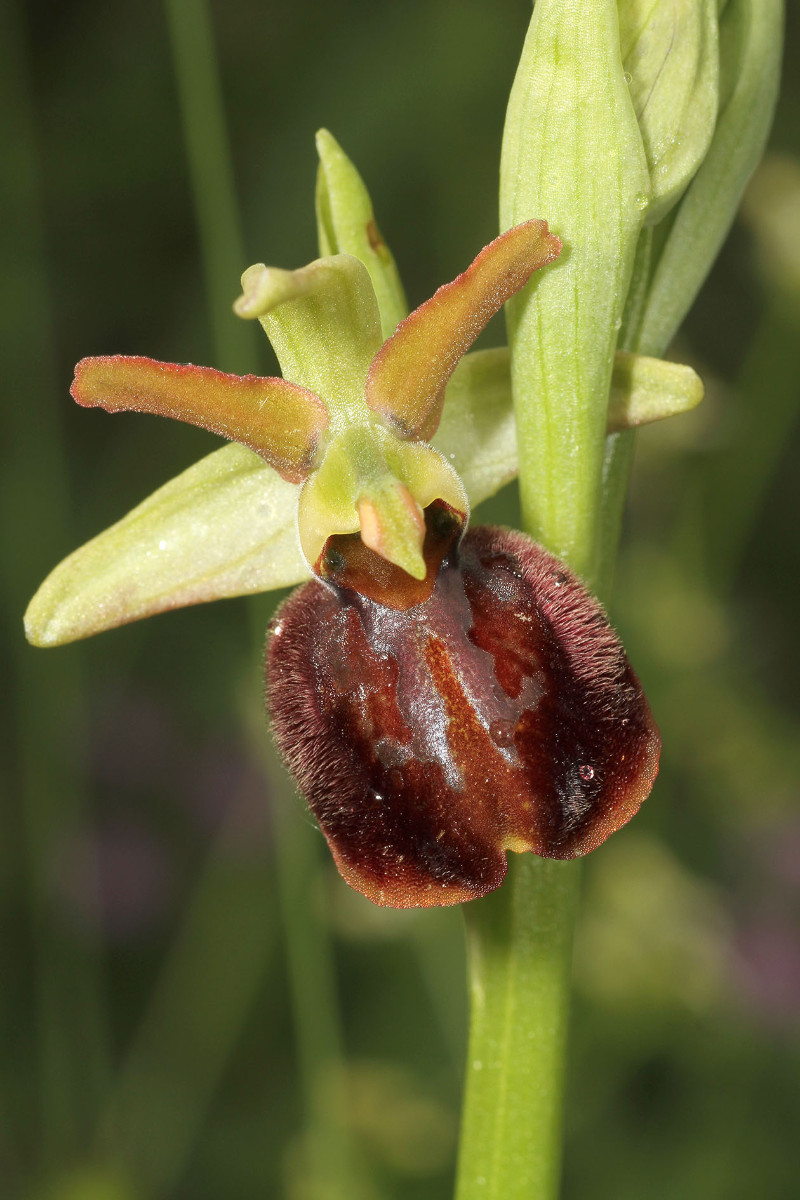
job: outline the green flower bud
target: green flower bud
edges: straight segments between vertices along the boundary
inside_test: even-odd
[[[702,285],[733,222],[745,186],[762,155],[771,124],[778,89],[783,31],[783,0],[728,0],[719,18],[720,90],[719,113],[709,150],[671,219],[664,242],[658,241],[648,273],[649,283],[635,348],[644,354],[663,355]]]
[[[501,166],[501,225],[505,228],[535,214],[543,216],[564,242],[565,250],[558,263],[508,305],[509,340],[513,350],[513,389],[519,444],[521,497],[526,526],[535,538],[591,580],[606,431],[608,395],[615,350],[638,240],[650,194],[648,165],[621,58],[616,0],[537,0],[509,102]]]
[[[650,175],[651,193],[645,223],[657,224],[680,198],[705,157],[713,135],[717,113],[719,90],[717,0],[619,0],[620,42],[624,69],[630,82],[630,92],[642,136]]]

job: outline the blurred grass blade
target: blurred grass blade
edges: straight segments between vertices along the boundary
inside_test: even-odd
[[[274,893],[271,874],[257,842],[254,853],[240,824],[243,813],[234,802],[225,826],[218,836],[152,994],[143,1019],[112,1090],[97,1133],[97,1154],[123,1158],[133,1176],[145,1185],[145,1195],[171,1197],[187,1168],[213,1097],[251,1011],[274,948]]]
[[[232,232],[236,227],[235,195],[216,76],[209,66],[215,63],[208,10],[203,0],[167,0],[171,15],[177,65],[185,95],[190,95],[193,72],[197,71],[198,90],[194,97],[193,112],[199,118],[204,106],[216,105],[215,120],[223,135],[209,141],[205,161],[209,171],[224,177],[226,205],[220,204],[218,216],[227,223],[229,245],[233,244]],[[148,1076],[147,1062],[158,1064],[150,1055],[159,1048],[158,1031],[168,1032],[171,1018],[182,1019],[177,1005],[183,992],[186,1001],[184,981],[191,977],[195,945],[198,982],[212,964],[201,965],[204,949],[200,939],[204,908],[208,916],[223,915],[226,893],[223,889],[212,903],[215,890],[212,875],[208,884],[210,898],[206,901],[199,897],[197,922],[187,926],[183,947],[168,966],[162,993],[160,1019],[157,996],[151,1026],[154,1034],[148,1039],[148,1024],[143,1029],[143,1051],[138,1059]],[[177,1180],[191,1144],[198,1131],[203,1108],[212,1094],[216,1078],[232,1043],[235,1020],[229,1020],[226,1027],[217,1020],[218,1038],[210,1053],[203,1056],[203,1047],[186,1045],[188,1059],[194,1064],[206,1062],[207,1070],[199,1091],[199,1103],[189,1101],[188,1112],[175,1130],[177,1141],[163,1141],[163,1152],[153,1174],[167,1192]],[[323,321],[330,305],[324,297],[312,296],[308,303],[301,298],[285,303],[281,321],[275,313],[266,313],[261,322],[274,343],[284,373],[295,382],[304,382],[294,371],[295,365],[302,373],[311,367],[304,356],[301,362],[291,348],[293,327],[307,319]],[[328,1023],[320,1025],[294,989],[293,1000],[296,1027],[317,1060],[317,1069],[339,1056],[338,1042]],[[353,1190],[343,1143],[331,1142],[320,1184],[344,1200],[358,1200],[358,1192]],[[239,917],[252,932],[255,944],[244,944],[237,958],[242,983],[248,980],[248,963],[252,969],[259,960],[258,946],[259,924],[257,906],[245,906]],[[356,315],[362,346],[372,335],[380,345],[380,328],[376,302],[356,287]],[[335,1020],[336,991],[335,982],[320,960],[316,965],[316,981],[323,980],[321,997],[328,1002],[329,1021]],[[138,1093],[135,1059],[127,1080],[127,1094],[133,1102],[144,1133],[147,1108],[141,1105]],[[221,281],[213,280],[208,268],[209,304],[212,308],[224,294]],[[242,1014],[248,989],[233,987],[232,996],[239,1001],[238,1011],[230,1005],[231,1015]],[[336,374],[325,397],[335,401],[346,388]],[[198,211],[202,211],[202,174],[198,169],[193,174]],[[202,19],[203,35],[201,45],[197,42],[192,27],[193,13]],[[202,133],[202,122],[194,121],[186,130],[191,152],[191,138]],[[326,1117],[329,1128],[341,1131],[341,1110]],[[293,886],[308,890],[308,874],[293,879]],[[221,934],[237,928],[236,920],[219,924]],[[206,227],[209,243],[216,227],[211,222]],[[292,521],[293,548],[298,555],[295,525]],[[321,356],[322,363],[331,355],[329,344]],[[293,927],[287,924],[284,934],[290,941]],[[254,603],[250,609],[254,615],[261,608]],[[124,1104],[126,1088],[124,1079],[121,1096]],[[207,260],[212,260],[212,246],[206,252]],[[259,630],[257,637],[260,647],[263,631]],[[309,1108],[308,1119],[314,1121],[314,1113]],[[307,1093],[306,1106],[311,1106],[312,1099]],[[264,943],[263,928],[260,932],[260,946]],[[248,705],[250,714],[255,712],[255,705]],[[313,968],[314,962],[310,959],[305,965]],[[213,263],[219,259],[214,251]],[[259,738],[266,736],[260,729]],[[372,332],[375,321],[378,329]]]
[[[703,459],[703,476],[699,483],[703,499],[704,563],[714,585],[724,593],[732,588],[777,469],[785,455],[800,416],[800,310],[790,311],[782,301],[773,303],[757,330],[735,385],[736,398],[734,414],[728,424],[736,430],[710,460]],[[694,506],[685,520],[697,523],[697,511]]]
[[[216,367],[241,374],[257,371],[258,360],[255,333],[237,322],[229,309],[238,278],[246,263],[234,184],[234,176],[208,0],[165,0],[173,54],[184,140],[197,219]]]
[[[38,1167],[51,1167],[77,1154],[82,1133],[92,1119],[108,1073],[108,1040],[102,958],[91,929],[79,933],[60,919],[53,890],[55,866],[68,838],[84,826],[88,808],[81,768],[84,699],[80,661],[74,654],[47,661],[25,645],[20,621],[27,593],[69,542],[69,489],[59,413],[66,392],[56,374],[52,350],[56,335],[47,259],[35,109],[28,73],[28,51],[21,6],[11,2],[0,11],[0,115],[5,171],[5,216],[0,233],[5,279],[12,284],[0,327],[4,382],[11,401],[4,406],[3,443],[7,450],[0,475],[0,614],[9,639],[3,662],[4,692],[16,699],[16,721],[8,717],[9,753],[1,814],[4,847],[23,846],[19,855],[7,851],[3,867],[4,908],[13,920],[3,926],[3,937],[19,937],[14,927],[22,913],[33,941],[33,998],[29,992],[27,971],[13,968],[20,952],[3,946],[4,982],[0,994],[0,1021],[15,1036],[9,1041],[0,1090],[17,1086],[15,1100],[0,1101],[12,1122],[5,1134],[23,1153],[35,1145]],[[35,1046],[18,1034],[19,1016],[33,1009]]]

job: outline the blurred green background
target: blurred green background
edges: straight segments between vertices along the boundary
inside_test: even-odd
[[[24,644],[20,618],[29,596],[54,563],[217,443],[203,432],[145,417],[82,412],[67,397],[73,364],[83,355],[119,352],[263,373],[275,369],[265,338],[229,313],[241,269],[254,260],[292,268],[314,257],[314,129],[328,125],[362,170],[414,305],[455,275],[496,231],[496,181],[504,107],[530,11],[528,0],[408,0],[404,3],[226,0],[145,0],[137,5],[6,0],[0,13],[3,418],[0,530],[4,720],[0,726],[0,963],[0,1197],[45,1200],[446,1199],[451,1191],[466,1019],[461,914],[380,912],[346,889],[270,753],[261,710],[261,643],[276,597],[223,602],[166,616],[47,653]],[[800,1194],[800,720],[797,580],[800,575],[800,75],[788,67],[767,163],[673,353],[705,376],[708,398],[697,412],[641,434],[613,611],[662,729],[665,748],[657,788],[636,821],[589,860],[577,941],[564,1200],[781,1200]],[[513,491],[489,503],[484,519],[514,521]],[[800,53],[800,11],[790,5],[787,63]]]

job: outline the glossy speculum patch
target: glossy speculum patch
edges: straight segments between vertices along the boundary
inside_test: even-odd
[[[451,904],[482,896],[502,883],[508,849],[564,860],[589,852],[631,818],[650,791],[657,771],[661,741],[642,689],[600,605],[562,563],[520,533],[479,526],[449,548],[428,598],[403,610],[388,607],[347,587],[311,581],[292,595],[275,618],[268,648],[268,694],[278,745],[327,838],[344,880],[377,904],[399,907]]]

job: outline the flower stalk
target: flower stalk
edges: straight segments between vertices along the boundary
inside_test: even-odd
[[[471,1019],[467,1063],[468,1086],[462,1125],[456,1200],[536,1200],[557,1195],[560,1175],[563,1113],[564,1065],[567,1041],[573,931],[580,881],[579,860],[564,862],[514,855],[503,888],[465,907],[470,985]]]

